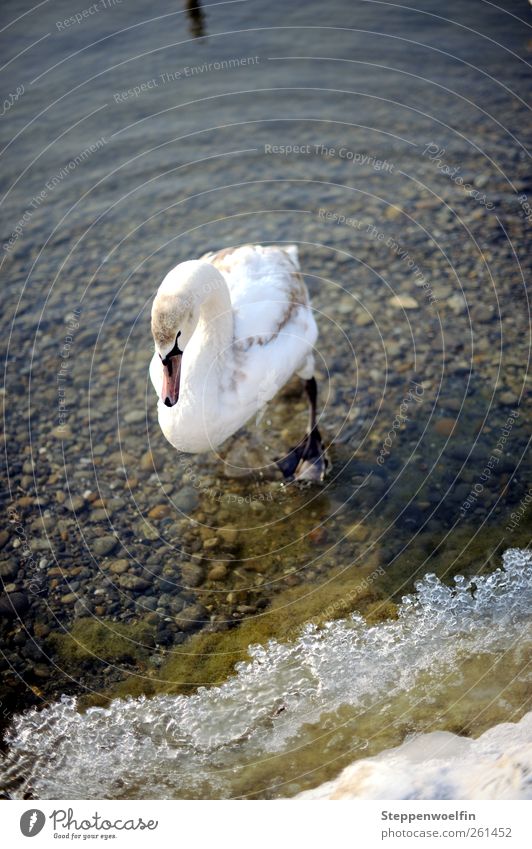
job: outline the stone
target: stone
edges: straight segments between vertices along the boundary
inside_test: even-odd
[[[236,542],[238,535],[238,530],[234,528],[222,528],[217,531],[218,535],[222,538],[223,541],[230,544],[234,544]]]
[[[180,570],[182,583],[187,587],[195,587],[200,585],[204,579],[204,572],[201,566],[194,563],[183,563]]]
[[[129,561],[125,559],[117,559],[109,562],[109,569],[112,573],[117,574],[122,574],[126,572],[129,567]]]
[[[52,429],[51,434],[54,437],[61,440],[73,438],[73,433],[71,428],[67,425],[61,425]]]
[[[137,531],[139,538],[144,540],[153,541],[159,539],[159,533],[155,527],[145,520],[141,520],[137,526]]]
[[[119,576],[118,583],[122,588],[138,592],[141,592],[147,589],[151,585],[148,581],[138,576],[127,573]]]
[[[461,293],[454,293],[446,302],[448,307],[457,315],[467,312],[467,303],[464,297]]]
[[[454,429],[457,424],[458,420],[453,418],[445,417],[437,420],[434,426],[435,431],[440,435],[448,437],[452,434]]]
[[[30,540],[30,547],[33,552],[47,551],[53,548],[52,544],[50,540],[45,538],[39,538],[35,537]]]
[[[7,561],[0,562],[0,577],[3,579],[11,579],[15,577],[18,571],[18,564],[12,560]]]
[[[499,402],[505,406],[517,406],[519,403],[519,399],[515,394],[510,391],[504,391],[500,393],[499,398]]]
[[[208,580],[213,581],[217,581],[222,580],[226,577],[228,569],[224,563],[217,563],[209,570],[207,576]]]
[[[197,508],[199,504],[198,492],[191,487],[184,487],[172,495],[172,502],[177,510],[183,513],[188,514]]]
[[[37,663],[33,665],[32,670],[33,674],[38,678],[42,680],[50,677],[50,668],[44,664]]]
[[[84,509],[87,505],[86,501],[80,496],[74,495],[65,501],[65,506],[69,511],[74,512],[78,512]]]
[[[146,471],[153,471],[155,466],[155,461],[151,449],[142,455],[139,465],[141,470]]]
[[[391,298],[389,300],[390,305],[395,308],[408,310],[415,309],[419,309],[419,304],[414,298],[409,295],[398,295]]]
[[[176,624],[180,630],[187,632],[195,629],[206,622],[207,618],[207,613],[204,607],[200,604],[192,604],[184,607],[180,613],[175,619]]]
[[[170,515],[172,511],[168,504],[158,504],[151,508],[148,513],[148,517],[151,519],[161,519],[166,517]]]
[[[133,409],[125,413],[123,417],[124,422],[128,424],[140,423],[146,420],[146,410],[138,410]]]
[[[90,515],[90,521],[98,523],[105,522],[108,517],[108,511],[102,508],[92,509]]]
[[[362,542],[366,540],[369,534],[369,529],[362,524],[356,524],[347,529],[346,536],[350,539]]]
[[[62,604],[70,605],[71,604],[75,604],[79,597],[76,593],[69,593],[62,596],[61,596],[60,600]]]
[[[93,554],[100,556],[104,556],[110,554],[116,547],[119,541],[114,536],[106,535],[96,539],[92,542],[91,547]]]
[[[321,544],[326,542],[328,536],[327,531],[325,527],[318,527],[313,529],[309,532],[308,537],[311,542],[315,544]]]
[[[185,605],[185,602],[179,597],[175,597],[170,601],[169,606],[170,610],[174,613],[178,613],[181,612]]]

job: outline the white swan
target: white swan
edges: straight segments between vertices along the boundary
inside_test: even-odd
[[[313,350],[317,337],[317,330],[304,281],[300,273],[296,246],[285,247],[248,245],[205,255],[199,260],[183,262],[170,271],[161,283],[152,306],[151,322],[155,351],[150,367],[150,378],[159,397],[158,412],[159,423],[167,440],[180,452],[198,453],[214,449],[241,427],[276,394],[295,372],[304,380],[310,403],[310,427],[303,441],[277,462],[286,478],[323,481],[327,463],[316,422],[316,387]]]

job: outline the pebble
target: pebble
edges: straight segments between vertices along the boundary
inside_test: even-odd
[[[46,538],[39,538],[35,537],[30,540],[30,547],[33,552],[48,551],[53,547],[50,539]]]
[[[0,577],[3,579],[9,579],[15,577],[18,571],[18,564],[12,560],[7,561],[0,562]]]
[[[464,297],[461,293],[454,293],[446,302],[448,307],[457,315],[467,312],[467,303]]]
[[[90,511],[90,521],[100,523],[106,521],[109,515],[107,510],[102,508],[97,508]]]
[[[145,579],[132,574],[127,573],[119,576],[118,583],[122,588],[138,592],[142,592],[150,587],[150,583]]]
[[[36,663],[32,666],[32,670],[34,675],[38,678],[42,680],[42,679],[46,679],[50,677],[51,671],[50,667],[43,664]]]
[[[191,487],[185,486],[172,495],[172,502],[175,508],[182,513],[189,514],[197,508],[199,504],[199,497],[197,492]]]
[[[156,528],[147,521],[141,520],[137,526],[137,532],[140,538],[150,541],[157,540],[159,539],[159,533]]]
[[[194,563],[183,563],[180,569],[182,582],[187,587],[197,587],[204,581],[204,571],[202,567]]]
[[[362,542],[366,540],[369,534],[369,529],[362,524],[358,523],[348,528],[346,532],[346,536],[350,539]]]
[[[226,543],[233,544],[237,541],[238,535],[238,530],[234,528],[222,528],[217,531],[219,535]]]
[[[72,429],[67,424],[63,426],[58,426],[51,430],[51,434],[53,437],[61,440],[72,439],[73,435]]]
[[[185,606],[185,602],[179,597],[173,597],[168,605],[172,613],[179,613]]]
[[[206,621],[207,617],[207,612],[201,604],[192,604],[184,607],[175,619],[176,624],[180,630],[187,632],[195,629]]]
[[[327,541],[328,534],[327,529],[323,526],[312,529],[308,535],[310,541],[315,544],[321,544]]]
[[[96,539],[92,542],[91,547],[92,552],[97,556],[104,556],[109,554],[117,547],[118,541],[114,536],[106,535]]]
[[[228,569],[224,563],[218,563],[209,569],[207,576],[208,580],[213,581],[217,581],[222,580],[226,577]]]
[[[131,424],[143,422],[146,420],[146,410],[136,410],[134,409],[127,412],[123,415],[123,419],[126,423]]]
[[[434,429],[439,435],[447,437],[451,436],[459,420],[448,417],[443,417],[435,422]]]
[[[108,565],[110,571],[115,574],[123,574],[128,570],[129,566],[129,561],[125,559],[115,559],[117,560],[110,561]]]
[[[69,511],[78,513],[87,507],[87,502],[80,496],[75,495],[65,501],[64,505]]]
[[[391,297],[389,300],[390,305],[395,308],[408,310],[415,309],[419,309],[419,304],[412,296],[404,294],[406,295],[399,295]]]
[[[148,513],[148,517],[151,519],[160,519],[166,517],[170,515],[172,511],[168,504],[158,504],[151,508]]]
[[[77,602],[79,597],[76,593],[69,593],[64,595],[62,595],[60,600],[62,604],[70,605],[71,604],[75,604],[76,600]]]
[[[499,394],[499,400],[503,405],[508,406],[516,406],[519,404],[519,400],[517,396],[513,393],[509,391],[504,391]]]
[[[141,457],[139,465],[141,470],[146,471],[153,471],[155,464],[155,460],[151,450],[147,450]]]

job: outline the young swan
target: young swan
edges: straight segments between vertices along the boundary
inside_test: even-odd
[[[207,255],[200,260],[183,262],[170,271],[163,281],[153,302],[151,322],[155,351],[150,368],[150,378],[159,397],[158,410],[159,423],[167,440],[179,451],[197,453],[215,449],[260,410],[295,373],[304,379],[310,406],[309,430],[302,441],[277,462],[286,478],[318,482],[324,479],[327,463],[316,421],[317,384],[314,375],[314,347],[317,331],[304,282],[300,274],[295,246],[283,249],[277,247],[246,246]]]

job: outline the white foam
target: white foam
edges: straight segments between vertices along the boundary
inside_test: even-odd
[[[318,768],[348,749],[362,756],[378,728],[388,729],[400,710],[430,696],[430,686],[441,695],[453,683],[463,660],[481,655],[496,659],[526,643],[531,596],[532,553],[515,549],[506,552],[502,569],[470,581],[458,577],[454,589],[444,585],[433,575],[428,575],[416,586],[416,594],[403,599],[398,620],[369,627],[358,614],[318,629],[309,625],[292,645],[272,641],[265,647],[251,647],[252,662],[239,664],[236,675],[219,687],[200,689],[191,696],[164,696],[148,699],[115,700],[107,709],[95,708],[79,715],[75,700],[67,697],[41,711],[31,710],[17,717],[7,736],[9,750],[3,764],[4,780],[20,798],[28,791],[41,798],[132,798],[227,797],[250,792],[260,796],[291,795],[324,779]],[[324,734],[332,725],[336,734],[335,743]],[[302,772],[316,769],[315,778],[301,776]],[[301,767],[297,756],[301,747],[306,747]],[[375,729],[367,732],[368,711]],[[381,749],[391,745],[384,735]],[[343,719],[335,718],[335,711],[344,712]],[[493,694],[486,694],[486,703],[493,701]]]

